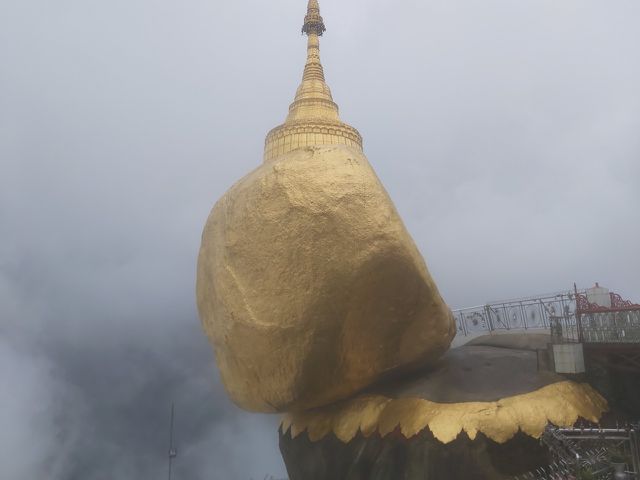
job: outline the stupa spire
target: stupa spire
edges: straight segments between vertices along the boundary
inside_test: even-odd
[[[308,36],[307,47],[307,59],[305,65],[301,84],[298,89],[293,103],[291,104],[287,122],[291,121],[318,118],[335,121],[339,121],[338,107],[334,102],[329,88],[325,81],[324,73],[320,58],[320,51],[319,38],[326,30],[319,8],[317,0],[309,0],[307,11],[301,31]]]
[[[325,81],[323,69],[320,60],[319,41],[318,37],[323,35],[326,30],[323,19],[320,15],[319,6],[317,0],[309,0],[307,11],[302,28],[302,33],[308,35],[307,56],[307,63],[306,61],[303,77],[303,82],[314,80]]]
[[[284,124],[270,131],[265,141],[264,159],[267,161],[301,147],[316,145],[344,144],[362,149],[362,140],[360,134],[352,127],[340,122],[338,105],[333,101],[330,89],[325,80],[324,72],[320,59],[319,38],[326,30],[317,0],[309,0],[301,32],[307,35],[307,57],[301,82]]]

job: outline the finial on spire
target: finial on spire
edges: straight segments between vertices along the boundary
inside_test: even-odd
[[[308,5],[307,14],[304,20],[304,24],[302,28],[302,33],[308,35],[315,34],[321,37],[326,30],[323,19],[320,15],[319,5],[317,0],[309,0]]]

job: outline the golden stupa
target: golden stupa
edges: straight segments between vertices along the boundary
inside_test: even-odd
[[[340,121],[338,105],[333,101],[331,91],[325,81],[324,72],[320,59],[319,38],[326,31],[317,0],[310,0],[302,31],[308,36],[307,57],[301,84],[298,89],[293,103],[289,106],[289,113],[284,124],[277,127],[269,132],[265,141],[264,158],[265,162],[270,161],[291,151],[309,146],[326,145],[347,145],[362,152],[362,137],[356,129]]]
[[[407,438],[429,428],[439,442],[450,443],[464,431],[472,441],[479,432],[496,442],[505,443],[519,431],[537,438],[548,423],[571,426],[581,417],[596,422],[607,408],[606,401],[588,385],[576,383],[553,373],[536,371],[535,350],[510,350],[479,345],[447,351],[456,332],[453,318],[392,202],[363,153],[361,136],[354,128],[342,122],[325,79],[319,53],[319,38],[326,29],[316,0],[310,0],[302,31],[308,36],[307,59],[302,80],[285,122],[267,134],[263,164],[233,185],[215,205],[205,226],[198,262],[197,299],[202,324],[213,345],[222,380],[232,400],[243,409],[262,412],[287,412],[281,429],[292,441],[304,431],[313,443],[331,434],[348,444],[357,434],[382,436],[398,430]]]

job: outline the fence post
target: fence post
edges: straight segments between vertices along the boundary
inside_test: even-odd
[[[488,327],[490,333],[494,331],[494,329],[491,314],[491,310],[489,306],[490,305],[485,305],[484,309],[485,311],[485,315],[487,319],[487,323]]]
[[[574,291],[576,302],[576,320],[578,335],[578,342],[583,344],[583,332],[581,319],[582,315],[580,305],[577,289],[577,286],[574,282]]]

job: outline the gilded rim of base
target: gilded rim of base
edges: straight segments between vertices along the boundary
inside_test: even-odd
[[[290,431],[291,437],[295,438],[306,431],[311,441],[315,442],[332,433],[344,443],[348,443],[360,432],[367,437],[377,432],[383,437],[398,429],[408,439],[428,427],[436,439],[445,444],[453,441],[464,431],[472,441],[479,432],[498,443],[506,443],[519,431],[536,439],[540,437],[548,424],[553,424],[559,427],[572,427],[580,417],[596,424],[608,409],[607,401],[588,384],[562,381],[528,393],[509,397],[491,402],[437,403],[418,398],[403,398],[393,399],[377,395],[360,396],[334,405],[309,411],[285,414],[280,428],[284,434]]]

